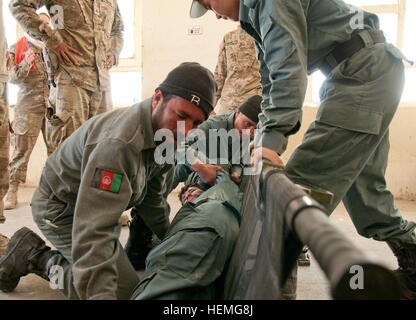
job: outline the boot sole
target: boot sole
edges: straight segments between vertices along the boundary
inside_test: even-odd
[[[9,241],[8,247],[7,247],[5,255],[0,258],[0,274],[2,271],[2,265],[9,257],[15,250],[28,234],[32,233],[33,231],[25,227],[16,232],[11,238]],[[0,290],[7,293],[13,291],[17,286],[20,280],[20,276],[13,279],[5,280],[1,280],[0,278]],[[19,237],[19,240],[15,243],[9,248],[10,244],[12,244],[13,240],[14,237]]]

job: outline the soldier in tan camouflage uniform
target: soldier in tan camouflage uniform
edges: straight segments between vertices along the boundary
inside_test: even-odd
[[[110,110],[112,105],[109,69],[118,63],[119,55],[123,45],[122,33],[124,28],[116,0],[95,0],[91,1],[79,0],[11,0],[9,7],[13,15],[28,34],[34,38],[43,41],[48,49],[53,68],[56,87],[52,86],[49,99],[48,119],[46,127],[49,144],[56,147],[61,143],[87,120],[96,115]],[[51,16],[55,29],[43,26],[35,11],[42,6],[46,6]]]
[[[8,169],[9,145],[9,127],[8,110],[6,96],[7,88],[6,83],[8,79],[8,75],[6,65],[6,61],[7,47],[3,22],[2,7],[2,0],[0,0],[0,224],[5,223],[5,218],[3,214],[3,198],[8,189],[9,177]],[[0,256],[3,255],[9,239],[0,233]]]
[[[17,195],[19,184],[26,182],[27,167],[29,159],[37,140],[38,136],[41,130],[47,149],[48,156],[53,152],[54,148],[48,145],[46,140],[45,125],[45,117],[48,103],[49,91],[47,84],[47,78],[45,68],[42,59],[42,50],[44,46],[42,42],[25,35],[28,50],[25,53],[25,57],[20,63],[16,64],[15,54],[16,52],[16,44],[12,45],[9,51],[13,65],[9,77],[9,82],[13,83],[19,86],[18,99],[16,104],[14,120],[12,125],[13,133],[11,139],[12,144],[14,148],[12,159],[9,165],[10,173],[10,177],[9,190],[6,196],[4,209],[14,209],[17,204]],[[39,17],[48,25],[51,19],[45,14],[40,14]],[[32,65],[36,66],[32,69]]]
[[[218,87],[215,103],[216,107],[215,112],[219,115],[237,111],[238,107],[251,96],[262,95],[262,91],[260,82],[259,65],[256,56],[254,41],[239,25],[238,29],[226,34],[220,46],[219,55],[215,73],[215,77]]]

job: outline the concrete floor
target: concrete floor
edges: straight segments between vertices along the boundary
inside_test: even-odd
[[[342,203],[335,211],[331,217],[332,222],[350,239],[358,246],[362,248],[366,248],[367,253],[375,258],[386,266],[392,269],[397,268],[397,262],[385,243],[377,242],[373,240],[366,239],[358,235]],[[310,267],[300,267],[298,273],[298,299],[311,300],[325,300],[330,299],[329,288],[326,278],[312,255],[312,262]],[[34,275],[28,275],[22,279],[14,292],[7,294],[0,292],[0,300],[30,300],[34,299],[43,300],[59,300],[66,299],[56,290],[52,290],[47,282]],[[5,211],[5,215],[7,219],[6,223],[0,226],[0,233],[9,237],[16,231],[22,227],[27,226],[36,232],[41,235],[40,231],[33,222],[29,205],[34,189],[35,188],[21,188],[19,191],[19,206],[14,210]],[[406,201],[397,201],[396,203],[405,218],[409,220],[416,221],[416,202]],[[177,198],[177,192],[173,192],[169,197],[173,215],[178,211],[180,203]],[[128,228],[123,226],[121,234],[121,241],[124,245],[128,236]]]

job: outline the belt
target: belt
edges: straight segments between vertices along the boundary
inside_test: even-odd
[[[352,56],[363,48],[369,46],[379,43],[385,43],[386,40],[382,31],[377,29],[368,29],[360,32],[356,34],[348,41],[342,43],[336,46],[322,61],[319,66],[319,68],[326,76],[337,66],[342,62]]]

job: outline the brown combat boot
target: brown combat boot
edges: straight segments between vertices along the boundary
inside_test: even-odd
[[[6,252],[0,259],[0,290],[4,292],[10,292],[15,289],[19,282],[20,278],[30,273],[34,273],[45,279],[47,279],[45,267],[52,253],[50,248],[46,246],[44,241],[32,231],[24,226],[12,236],[8,244]]]
[[[388,242],[388,244],[391,249],[396,257],[398,261],[399,268],[396,270],[394,272],[399,279],[402,287],[403,295],[402,299],[407,299],[416,300],[416,244],[404,243],[399,244]]]
[[[19,183],[11,183],[8,191],[5,198],[4,209],[6,210],[15,209],[17,205],[18,201],[18,193]]]
[[[6,251],[6,250],[9,240],[10,239],[2,234],[0,234],[0,257],[4,255]]]

